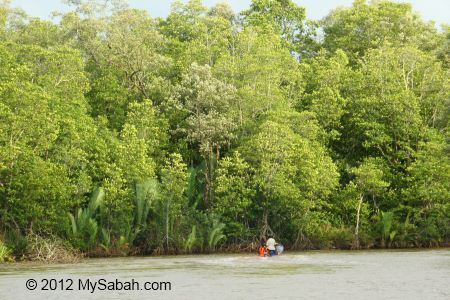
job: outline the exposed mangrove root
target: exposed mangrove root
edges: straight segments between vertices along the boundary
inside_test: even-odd
[[[79,261],[83,256],[80,252],[75,250],[69,245],[58,238],[53,236],[47,237],[43,237],[38,235],[34,233],[30,233],[27,237],[28,243],[28,258],[32,261],[47,263],[74,263]]]

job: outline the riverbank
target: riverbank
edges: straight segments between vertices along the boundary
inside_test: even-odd
[[[86,259],[126,258],[165,257],[177,257],[211,255],[257,255],[257,244],[253,248],[249,248],[235,247],[220,249],[214,251],[194,252],[162,253],[140,254],[126,255],[118,253],[111,255],[107,255],[103,252],[87,253],[83,253],[72,248],[65,249],[61,245],[53,246],[45,244],[37,251],[32,254],[18,258],[9,257],[2,262],[5,263],[14,264],[23,262],[37,264],[72,264],[81,262]],[[395,252],[404,251],[424,251],[443,250],[450,249],[450,243],[443,243],[442,245],[431,247],[398,247],[384,248],[376,247],[355,249],[345,248],[300,249],[285,248],[288,253],[316,253],[351,252],[378,251],[391,251]]]

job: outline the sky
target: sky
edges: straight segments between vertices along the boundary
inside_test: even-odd
[[[396,0],[402,2],[407,2],[412,3],[414,11],[420,13],[425,20],[433,20],[440,24],[445,23],[450,24],[450,0]],[[23,9],[30,15],[46,19],[50,18],[51,12],[61,10],[65,7],[60,0],[11,0],[12,7],[19,7]],[[327,15],[330,10],[339,6],[350,6],[353,0],[292,0],[298,4],[305,7],[309,18],[315,19],[319,19]],[[130,7],[139,8],[148,10],[153,17],[166,17],[170,9],[171,0],[129,0]],[[249,7],[251,0],[203,0],[204,5],[211,6],[219,2],[229,2],[235,11],[240,11]]]

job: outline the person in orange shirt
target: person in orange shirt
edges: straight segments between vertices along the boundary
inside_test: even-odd
[[[265,245],[265,241],[263,240],[262,239],[260,244],[259,251],[259,256],[261,257],[265,257],[267,252],[266,246]]]

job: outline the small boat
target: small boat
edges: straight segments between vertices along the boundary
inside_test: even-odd
[[[280,255],[284,250],[284,246],[282,244],[278,244],[275,246],[277,254]]]

